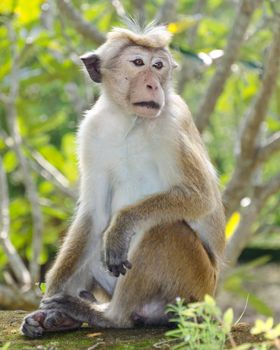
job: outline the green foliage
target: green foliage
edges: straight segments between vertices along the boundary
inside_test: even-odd
[[[176,316],[170,321],[176,322],[177,326],[175,330],[171,330],[166,333],[167,337],[178,339],[178,343],[172,349],[185,349],[187,348],[191,350],[216,350],[224,348],[226,339],[230,336],[230,332],[233,322],[233,310],[229,309],[223,314],[213,298],[207,295],[205,296],[204,302],[198,302],[185,305],[183,300],[178,299],[175,305],[170,305],[167,311]]]
[[[63,175],[68,185],[74,190],[77,186],[78,177],[75,135],[83,111],[90,108],[97,96],[97,89],[95,85],[87,83],[81,71],[79,56],[89,50],[94,50],[97,46],[81,36],[73,27],[72,23],[58,13],[54,1],[40,0],[6,0],[0,2],[0,94],[8,94],[11,87],[11,71],[13,59],[12,46],[20,54],[19,81],[19,93],[16,103],[18,125],[23,142],[22,149],[33,167],[30,175],[37,187],[44,220],[43,248],[40,259],[41,264],[47,264],[54,255],[59,241],[65,232],[74,209],[74,199],[69,197],[50,181],[35,167],[36,161],[34,155],[38,154]],[[220,175],[222,186],[230,179],[234,166],[234,154],[233,149],[241,120],[254,96],[258,92],[261,81],[264,57],[271,40],[270,25],[262,26],[263,21],[272,14],[268,2],[264,2],[263,7],[257,10],[249,29],[249,34],[254,34],[245,41],[240,57],[234,66],[233,73],[226,86],[211,119],[211,124],[204,137],[212,159]],[[192,16],[195,0],[179,0],[178,5],[178,18],[173,24],[173,51],[179,64],[190,58],[193,65],[198,66],[201,72],[198,77],[187,82],[182,92],[183,97],[190,107],[191,111],[195,112],[215,69],[216,64],[209,66],[203,66],[200,57],[201,52],[208,54],[214,50],[223,50],[233,20],[235,8],[232,2],[217,0],[208,0],[201,20],[195,42],[191,47],[189,43],[189,32],[197,22],[197,18]],[[6,110],[0,103],[0,152],[8,178],[9,185],[11,225],[10,234],[13,243],[27,264],[32,254],[30,246],[32,238],[32,224],[30,209],[22,179],[22,172],[9,135]],[[113,26],[122,24],[111,3],[100,0],[89,0],[82,3],[72,0],[76,9],[100,31],[105,33]],[[268,117],[264,124],[265,137],[280,130],[280,81],[269,109]],[[280,226],[280,211],[276,209],[280,197],[273,196],[261,216],[270,227]],[[147,22],[156,16],[162,0],[146,1]],[[266,165],[263,176],[265,179],[279,171],[279,166],[275,155]],[[232,280],[227,282],[227,286],[246,296],[241,283],[244,274],[239,277],[233,276]],[[3,281],[3,271],[8,268],[6,255],[0,247],[0,281]],[[258,299],[250,298],[248,302],[255,303],[259,311],[270,315],[269,311]],[[135,14],[134,2],[124,0],[122,2],[127,13]],[[269,245],[270,239],[274,243],[277,232],[272,230],[262,241],[262,245]],[[9,22],[15,32],[15,39],[11,42],[6,28]],[[180,69],[176,77],[180,77]]]
[[[167,311],[175,316],[171,321],[176,323],[176,329],[168,331],[166,335],[170,342],[175,341],[175,345],[171,348],[174,350],[180,349],[201,350],[220,350],[224,349],[247,350],[251,349],[260,350],[269,350],[279,348],[280,324],[275,325],[272,316],[265,321],[257,319],[254,326],[251,330],[251,335],[263,335],[264,341],[257,343],[245,343],[237,346],[231,334],[232,327],[235,326],[233,310],[230,308],[223,313],[212,297],[206,295],[203,302],[190,303],[186,306],[183,300],[177,299],[176,304],[168,307]]]

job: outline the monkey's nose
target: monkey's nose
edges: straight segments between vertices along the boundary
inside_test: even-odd
[[[155,84],[149,83],[151,84],[147,84],[146,86],[148,90],[156,91],[158,88],[157,84]]]

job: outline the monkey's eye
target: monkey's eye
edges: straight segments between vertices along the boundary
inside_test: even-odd
[[[131,62],[133,62],[135,66],[143,66],[144,64],[143,60],[139,58],[136,59]]]
[[[157,62],[152,66],[159,70],[162,68],[163,68],[163,63],[160,61]]]

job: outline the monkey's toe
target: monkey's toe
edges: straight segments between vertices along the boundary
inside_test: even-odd
[[[42,322],[43,322],[46,316],[46,312],[39,310],[30,314],[25,317],[20,329],[22,334],[27,336],[33,338],[39,337],[43,335],[44,330],[42,326]]]
[[[51,332],[55,331],[66,330],[75,329],[80,327],[82,323],[73,319],[66,314],[62,312],[55,310],[49,310],[43,324],[44,328],[46,332]]]

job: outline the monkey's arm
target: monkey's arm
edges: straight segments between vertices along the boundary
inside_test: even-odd
[[[203,173],[203,167],[200,174],[196,168],[196,176],[186,178],[186,181],[179,185],[173,187],[168,191],[149,196],[138,202],[123,209],[114,216],[109,226],[104,234],[104,260],[108,268],[115,276],[119,276],[120,273],[124,274],[129,266],[127,257],[130,241],[133,234],[138,232],[138,228],[143,228],[146,230],[154,226],[165,223],[183,220],[190,221],[200,219],[210,213],[217,205],[218,197],[216,184],[207,173]]]

